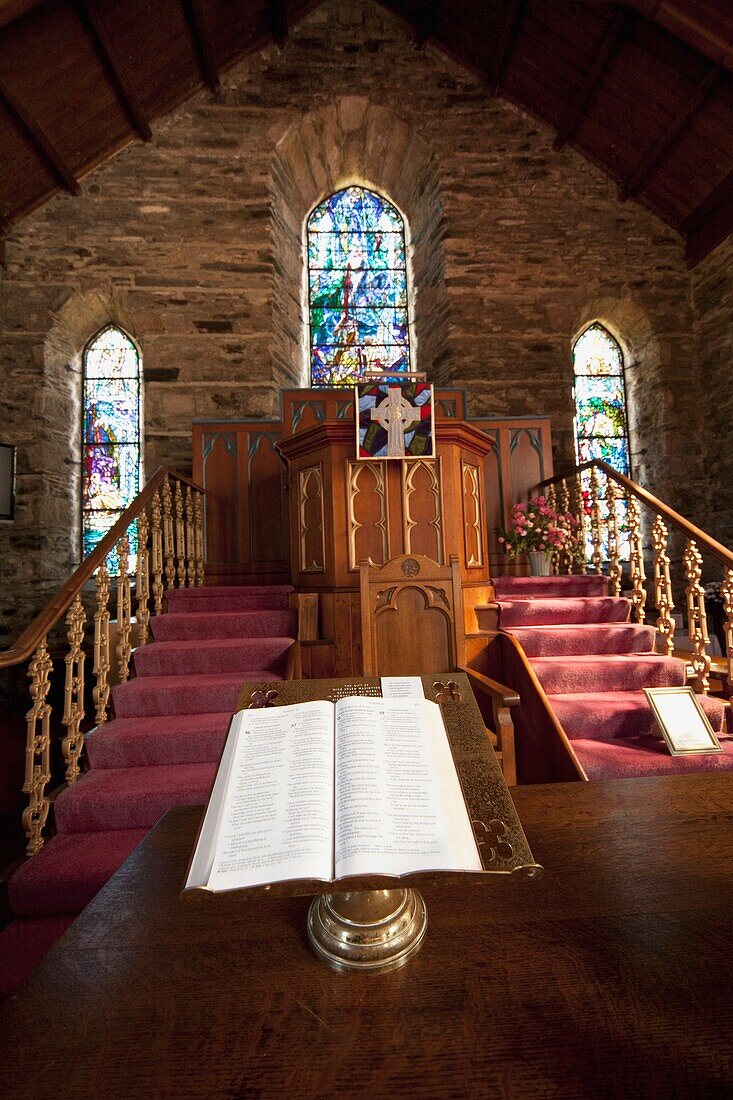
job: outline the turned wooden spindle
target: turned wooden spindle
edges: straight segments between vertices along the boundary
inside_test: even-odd
[[[733,692],[733,569],[727,569],[724,573],[724,577],[721,587],[721,594],[724,612],[726,617],[724,626],[725,636],[725,654],[727,662],[727,671],[728,693]]]
[[[571,524],[567,518],[570,513],[570,495],[567,480],[563,479],[560,483],[558,493],[558,502],[559,510],[563,517],[562,526],[566,536],[561,552],[561,573],[569,575],[573,573],[574,557],[574,548],[573,529]]]
[[[176,574],[178,587],[185,587],[186,581],[186,547],[184,517],[183,497],[180,481],[176,481],[174,493],[175,535],[176,557]]]
[[[643,556],[643,548],[639,506],[634,496],[630,495],[627,506],[630,537],[630,578],[632,589],[631,598],[637,622],[643,624],[645,617],[646,591],[644,584],[646,579]]]
[[[186,561],[186,586],[191,587],[195,586],[195,538],[193,492],[190,485],[187,484],[185,494],[185,541],[186,551],[185,555]]]
[[[704,694],[709,691],[709,674],[711,659],[707,651],[709,642],[704,588],[701,582],[702,570],[702,556],[694,539],[688,539],[683,557],[684,570],[686,582],[686,593],[688,632],[692,647],[692,655],[691,659],[696,681],[696,690]]]
[[[587,574],[586,547],[586,516],[581,472],[576,472],[574,488],[575,502],[575,513],[577,521],[575,544],[575,556],[576,568],[580,574]]]
[[[32,705],[26,716],[27,726],[25,773],[23,792],[28,795],[28,803],[22,815],[23,826],[28,840],[26,851],[29,856],[37,853],[43,845],[44,841],[42,832],[49,812],[50,802],[46,794],[46,787],[50,780],[50,725],[51,705],[47,702],[52,664],[47,647],[47,640],[45,635],[38,645],[30,662],[28,673]]]
[[[119,541],[117,550],[119,561],[117,583],[117,640],[116,653],[118,661],[118,674],[120,682],[126,681],[129,677],[129,668],[131,653],[131,597],[130,580],[128,572],[129,552],[129,541],[127,535],[123,535]]]
[[[652,528],[652,541],[654,552],[654,569],[655,601],[658,613],[656,628],[662,639],[667,655],[672,656],[674,649],[674,637],[675,625],[673,615],[674,607],[670,574],[670,559],[667,552],[668,544],[668,529],[661,516],[657,515]]]
[[[591,532],[591,542],[592,548],[591,563],[596,574],[601,574],[603,561],[599,479],[597,467],[593,466],[590,470]]]
[[[150,591],[148,538],[149,534],[149,525],[147,513],[143,507],[138,517],[138,544],[136,582],[136,594],[137,606],[136,617],[138,628],[137,643],[141,646],[146,645],[148,640],[150,615],[149,602]]]
[[[618,505],[620,498],[620,492],[612,477],[607,477],[608,528],[609,589],[612,596],[620,596],[621,589],[622,569],[620,561],[620,556],[618,522]]]
[[[95,679],[92,695],[95,708],[95,720],[98,726],[106,723],[110,689],[109,679],[110,667],[110,614],[108,606],[110,587],[110,577],[106,564],[102,563],[96,572],[96,596],[94,618],[94,645],[93,672]]]
[[[175,569],[175,549],[172,504],[172,497],[169,478],[166,474],[162,487],[162,512],[163,534],[163,550],[165,565],[165,579],[166,587],[171,590],[174,586],[176,574]]]
[[[164,589],[163,578],[163,531],[161,523],[161,498],[159,490],[156,490],[151,502],[151,560],[152,588],[155,616],[162,614]]]
[[[203,493],[196,490],[195,494],[194,511],[195,533],[195,573],[197,586],[202,586],[204,582],[204,527],[203,518],[204,514],[203,505]]]
[[[62,740],[62,753],[66,769],[65,775],[67,783],[74,783],[80,774],[79,760],[84,740],[81,725],[84,718],[84,688],[85,656],[83,645],[86,617],[80,594],[78,594],[68,609],[66,619],[69,650],[65,658],[65,676],[64,709],[62,723],[66,728],[66,734]]]

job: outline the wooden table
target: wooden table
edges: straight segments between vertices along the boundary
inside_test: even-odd
[[[539,883],[498,878],[488,886],[424,889],[429,918],[427,941],[409,967],[383,976],[338,975],[311,954],[304,929],[308,899],[246,899],[236,895],[210,896],[207,905],[181,901],[179,894],[201,811],[181,808],[166,815],[0,1013],[0,1093],[5,1097],[144,1097],[159,1098],[394,1096],[539,1098],[720,1096],[733,1087],[733,787],[730,775],[700,775],[518,788],[514,797],[534,853],[547,870]]]

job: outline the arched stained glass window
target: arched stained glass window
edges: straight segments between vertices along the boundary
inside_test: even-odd
[[[83,356],[82,533],[82,555],[87,556],[116,521],[140,490],[142,472],[140,436],[141,414],[141,364],[139,352],[131,339],[119,328],[108,326],[92,338],[85,348]],[[131,545],[131,553],[136,554],[136,545]]]
[[[630,470],[627,407],[623,355],[621,347],[611,334],[599,323],[595,322],[585,329],[576,341],[573,349],[576,451],[578,462],[583,463],[593,459],[601,459],[621,473],[629,476]],[[628,539],[625,503],[621,499],[617,503],[620,557],[628,560]],[[583,474],[584,493],[588,499],[590,495],[590,477]],[[600,502],[601,514],[607,516],[607,503],[604,496]],[[593,552],[589,542],[588,553]]]
[[[351,186],[330,196],[313,210],[307,224],[310,324],[310,358],[311,386],[351,385],[372,375],[399,374],[410,370],[405,234],[403,220],[397,209],[381,196],[363,188]]]

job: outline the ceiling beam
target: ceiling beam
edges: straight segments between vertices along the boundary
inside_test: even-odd
[[[126,113],[130,122],[140,138],[144,141],[151,141],[152,132],[139,100],[133,89],[131,81],[117,53],[105,18],[98,8],[96,0],[80,0],[80,12],[89,29],[96,48],[106,72],[116,91],[118,99]]]
[[[558,150],[571,140],[584,118],[593,93],[598,85],[608,62],[622,40],[627,22],[627,12],[619,5],[607,27],[591,66],[586,73],[573,99],[569,102],[564,116],[559,126],[553,147]]]
[[[671,148],[710,94],[723,71],[719,65],[713,65],[690,97],[687,97],[665,131],[654,145],[640,161],[635,169],[622,184],[619,191],[619,199],[623,201],[634,196],[643,189],[659,163]]]
[[[424,49],[428,41],[434,38],[437,24],[438,0],[423,0],[418,9],[415,24],[415,44],[418,49]]]
[[[687,218],[683,224],[682,229],[686,236],[686,257],[688,266],[693,267],[727,237],[733,232],[733,170],[721,182],[699,205]]]
[[[200,0],[182,0],[196,48],[203,79],[207,87],[213,92],[217,92],[220,87],[220,75],[214,52],[211,38],[202,5]]]
[[[278,47],[282,48],[287,41],[288,35],[288,25],[286,5],[286,0],[269,0],[268,8],[270,31],[274,41]]]
[[[528,0],[509,0],[506,8],[504,21],[502,25],[495,53],[491,63],[488,78],[493,95],[498,94],[503,84],[508,62],[513,52],[526,10]]]
[[[80,183],[67,163],[28,109],[19,100],[0,76],[0,99],[5,101],[8,109],[26,133],[34,150],[56,176],[62,186],[75,195],[80,194]]]

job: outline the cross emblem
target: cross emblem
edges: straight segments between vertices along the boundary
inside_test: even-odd
[[[504,823],[499,819],[492,819],[487,826],[483,821],[477,820],[472,821],[477,845],[482,849],[485,845],[488,849],[488,858],[490,862],[497,860],[506,860],[511,858],[513,854],[513,848],[506,838],[507,829]]]
[[[388,395],[380,404],[371,410],[371,419],[387,431],[387,456],[393,458],[405,457],[405,434],[412,424],[420,421],[420,412],[404,398],[400,388],[396,386],[388,386]]]

